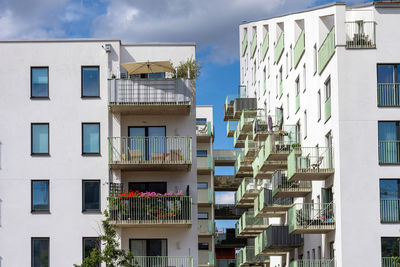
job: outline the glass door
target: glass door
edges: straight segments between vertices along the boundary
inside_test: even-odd
[[[153,126],[149,127],[128,127],[129,137],[129,145],[131,160],[137,160],[139,159],[145,161],[145,160],[160,161],[164,161],[166,137],[165,139],[166,132],[166,128],[163,126]]]
[[[146,128],[144,127],[129,127],[129,156],[131,161],[139,161],[146,160]]]
[[[149,139],[148,144],[148,158],[149,160],[158,161],[163,161],[165,156],[166,128],[164,127],[148,127],[148,135]]]

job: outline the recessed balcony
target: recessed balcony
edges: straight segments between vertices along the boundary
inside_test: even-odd
[[[135,261],[138,266],[144,266],[148,267],[153,266],[170,266],[189,267],[193,267],[193,258],[188,256],[134,256],[134,263]]]
[[[322,234],[330,232],[335,230],[335,207],[334,203],[297,203],[289,210],[288,215],[289,232],[299,234]]]
[[[112,137],[108,138],[109,144],[109,164],[110,168],[115,169],[149,171],[163,170],[178,171],[188,171],[192,164],[192,137],[186,137],[177,136],[173,137],[138,137]]]
[[[207,189],[198,189],[198,205],[201,206],[209,206],[213,204],[214,202],[214,193],[211,187]]]
[[[190,114],[192,97],[194,93],[194,84],[192,80],[186,79],[170,79],[165,78],[161,79],[108,79],[109,97],[109,108],[111,112],[126,114],[156,115],[173,114]]]
[[[130,196],[131,197],[117,195],[110,195],[108,199],[108,208],[112,224],[122,227],[189,227],[192,223],[192,198],[188,196],[152,196],[148,197]]]
[[[318,260],[297,260],[291,261],[289,267],[335,267],[336,265],[336,263],[334,259],[322,259]]]
[[[198,156],[197,159],[197,173],[200,174],[209,174],[213,172],[214,170],[214,163],[213,158],[211,155],[207,155],[207,157],[202,157]]]
[[[264,230],[268,228],[268,219],[266,218],[259,218],[255,217],[253,212],[251,211],[245,211],[238,221],[235,226],[235,231],[236,237],[255,237]]]
[[[346,30],[346,49],[367,49],[376,48],[375,37],[375,21],[367,21],[359,20],[357,21],[349,21],[345,22]]]
[[[318,52],[318,73],[321,74],[333,56],[335,52],[335,27],[333,26],[327,35],[321,46],[319,47]]]
[[[264,255],[267,256],[279,256],[286,255],[286,253],[290,252],[297,248],[301,247],[303,244],[303,239],[300,234],[289,234],[289,227],[287,226],[270,225],[265,231],[256,236],[255,241],[255,255],[260,256]]]
[[[214,136],[214,132],[213,125],[210,123],[212,122],[208,122],[204,124],[197,124],[196,126],[196,130],[197,142],[202,143],[208,142],[206,143],[208,143],[213,140]]]
[[[254,200],[254,213],[256,217],[282,217],[293,205],[293,198],[287,197],[272,197],[272,190],[263,188]]]
[[[334,174],[334,156],[332,147],[301,147],[300,149],[292,150],[288,157],[288,180],[292,181],[295,180],[306,180],[310,181],[317,180],[325,180]]]
[[[215,234],[215,222],[211,220],[200,220],[199,218],[198,223],[198,235],[201,236],[211,236]]]
[[[283,170],[277,170],[272,177],[272,193],[273,197],[278,198],[288,197],[293,198],[304,197],[308,194],[312,192],[312,185],[311,181],[288,181],[287,172]]]
[[[266,265],[269,266],[269,262],[270,262],[269,256],[255,256],[255,250],[254,246],[247,246],[242,249],[236,254],[236,266],[240,267],[251,266],[261,266],[265,267]]]

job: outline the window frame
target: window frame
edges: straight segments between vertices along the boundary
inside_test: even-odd
[[[97,247],[96,249],[100,251],[101,251],[101,241],[99,237],[82,237],[82,261],[85,260],[86,256],[85,258],[85,240],[90,239],[96,239],[97,243],[98,241]],[[87,258],[89,256],[88,254]],[[97,265],[100,266],[100,264]]]
[[[50,99],[49,92],[50,85],[49,72],[49,66],[31,66],[30,69],[30,99],[39,99],[37,100],[44,99]],[[33,69],[47,69],[47,76],[48,80],[47,85],[47,96],[33,96]]]
[[[317,121],[318,123],[321,119],[322,115],[322,101],[321,90],[319,89],[317,93],[317,97],[318,113],[317,112],[318,117]]]
[[[93,213],[97,214],[100,213],[101,215],[101,180],[97,179],[83,179],[82,182],[82,213]],[[85,206],[85,182],[98,182],[99,184],[99,193],[98,191],[99,197],[99,208],[97,209],[86,209]]]
[[[196,217],[198,218],[196,219],[201,220],[209,220],[209,213],[207,212],[198,212],[198,215],[199,215],[200,214],[207,214],[206,218],[199,218],[199,216]]]
[[[101,154],[101,126],[100,122],[82,122],[81,125],[81,155],[84,156],[100,156]],[[99,148],[99,152],[84,152],[84,125],[98,125],[99,129],[99,142],[98,146]]]
[[[81,68],[81,98],[85,99],[96,98],[100,98],[100,86],[101,88],[100,81],[100,65],[82,65]],[[98,92],[97,96],[85,96],[84,94],[83,77],[84,77],[83,72],[84,68],[97,68],[98,70]]]
[[[40,179],[33,179],[35,180],[31,180],[31,213],[34,214],[50,214],[50,180]],[[46,210],[34,210],[33,205],[33,185],[34,182],[47,182],[48,186],[47,196],[48,198],[48,209]]]
[[[209,243],[207,242],[198,242],[198,250],[204,250],[208,251],[210,247]],[[207,244],[207,248],[202,248],[200,248],[203,244],[204,246],[205,247],[205,244]]]
[[[50,238],[48,237],[31,237],[31,267],[35,267],[34,264],[34,240],[47,240],[48,242],[48,249],[47,247],[48,253],[48,267],[50,267]]]
[[[200,149],[200,150],[196,150],[196,156],[199,157],[208,157],[208,151],[205,149]],[[199,155],[199,153],[200,151],[203,152],[205,151],[207,153],[204,155]]]
[[[161,241],[165,240],[166,250],[165,248],[166,252],[166,256],[168,256],[169,255],[168,250],[168,238],[129,238],[129,251],[132,252],[132,242],[130,241],[135,240],[141,240],[141,241],[145,240],[146,242],[146,253],[147,251],[147,245],[148,247],[147,241],[152,240],[161,240]]]
[[[31,156],[50,156],[50,128],[49,123],[38,123],[34,122],[36,123],[31,123]],[[34,138],[33,137],[33,127],[39,125],[47,125],[48,133],[47,143],[48,151],[43,153],[42,152],[38,153],[33,152],[34,143],[33,142]]]
[[[198,190],[202,190],[209,189],[208,184],[208,182],[197,182],[197,188]],[[205,188],[199,188],[199,184],[206,184],[207,187]]]

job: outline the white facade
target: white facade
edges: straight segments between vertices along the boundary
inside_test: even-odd
[[[166,136],[189,136],[192,140],[192,152],[197,148],[195,127],[196,109],[195,90],[192,95],[189,114],[182,115],[127,115],[109,111],[108,104],[108,79],[112,77],[120,77],[121,63],[151,61],[171,61],[175,67],[181,62],[195,57],[195,44],[121,44],[120,40],[76,40],[52,40],[0,41],[0,54],[2,61],[0,68],[0,79],[2,86],[2,96],[0,102],[0,139],[1,147],[0,194],[0,266],[31,266],[31,237],[48,237],[50,241],[49,266],[69,266],[82,263],[82,237],[97,237],[101,229],[102,213],[82,213],[82,180],[101,180],[101,211],[106,210],[110,182],[119,182],[126,185],[130,182],[167,181],[167,190],[175,192],[189,188],[189,193],[193,200],[192,213],[192,225],[188,227],[130,227],[118,228],[121,239],[122,248],[129,249],[129,238],[164,238],[168,240],[168,256],[191,256],[195,267],[198,259],[197,238],[197,184],[196,159],[194,155],[189,171],[122,171],[109,168],[108,137],[128,136],[128,126],[166,126]],[[46,214],[31,214],[31,180],[49,180],[49,193],[50,211]],[[85,121],[100,123],[100,154],[95,156],[82,156],[82,125]],[[49,156],[31,156],[31,123],[37,122],[49,123]],[[47,66],[49,71],[49,99],[30,99],[31,78],[30,69],[34,66]],[[99,66],[100,96],[96,98],[81,98],[81,66]],[[106,44],[111,44],[111,52],[107,53],[104,48]]]
[[[240,51],[241,85],[247,86],[246,96],[257,98],[257,109],[265,109],[268,115],[275,116],[276,108],[283,107],[283,125],[300,125],[300,142],[302,147],[328,146],[327,134],[332,135],[334,154],[334,175],[324,181],[312,181],[312,192],[303,199],[299,198],[295,202],[318,203],[322,197],[321,188],[332,188],[334,202],[336,206],[336,230],[325,234],[304,234],[304,246],[291,255],[287,255],[287,267],[290,260],[302,255],[306,259],[307,252],[311,254],[321,248],[321,258],[331,258],[330,243],[333,242],[334,256],[337,266],[381,266],[381,237],[399,237],[399,224],[381,224],[379,183],[382,178],[399,178],[399,166],[383,166],[379,164],[378,135],[378,121],[399,121],[400,117],[397,107],[386,108],[378,107],[377,90],[377,64],[400,62],[400,55],[396,46],[399,41],[399,29],[395,26],[400,17],[400,5],[368,4],[357,6],[347,6],[342,2],[305,11],[260,21],[251,22],[240,25]],[[376,48],[362,49],[352,49],[348,47],[352,37],[349,31],[349,22],[361,21],[373,23],[373,30],[364,29],[371,41],[370,45],[375,42]],[[321,72],[318,68],[319,60],[318,51],[333,26],[334,34],[334,54]],[[303,30],[305,34],[305,50],[296,67],[294,63],[295,44]],[[331,116],[328,120],[325,116],[325,102],[328,98],[325,83],[330,79],[331,88]],[[284,35],[284,48],[280,59],[275,58],[275,47],[282,32]],[[269,47],[264,59],[261,57],[264,38],[269,33]],[[296,108],[296,79],[299,79],[300,107]],[[252,42],[254,34],[257,34],[255,53],[252,57]],[[271,266],[279,266],[279,258],[271,257]],[[247,49],[242,43],[247,33]],[[281,79],[284,87],[281,94],[279,85]]]

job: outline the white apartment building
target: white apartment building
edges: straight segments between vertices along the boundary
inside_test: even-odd
[[[237,223],[237,235],[254,240],[254,253],[251,260],[242,260],[241,267],[257,262],[272,266],[302,267],[307,266],[372,266],[395,266],[389,257],[399,255],[399,171],[399,128],[400,120],[399,81],[400,54],[397,49],[400,38],[400,30],[397,26],[400,19],[400,4],[390,1],[376,1],[372,3],[351,6],[340,2],[286,15],[258,21],[240,24],[240,90],[238,95],[227,97],[223,118],[228,122],[227,135],[234,138],[234,147],[243,149],[235,167],[235,177],[244,177],[236,197],[237,206],[249,208]]]
[[[60,267],[80,264],[91,248],[98,246],[103,211],[107,210],[117,230],[122,248],[131,250],[141,266],[198,266],[197,182],[196,137],[196,91],[194,81],[182,78],[173,79],[174,67],[195,56],[195,43],[161,43],[125,44],[113,39],[63,39],[59,40],[0,40],[0,76],[2,96],[0,100],[0,266],[12,267],[29,266],[35,267],[54,266]],[[159,193],[163,196],[139,197],[131,196],[135,191]]]

